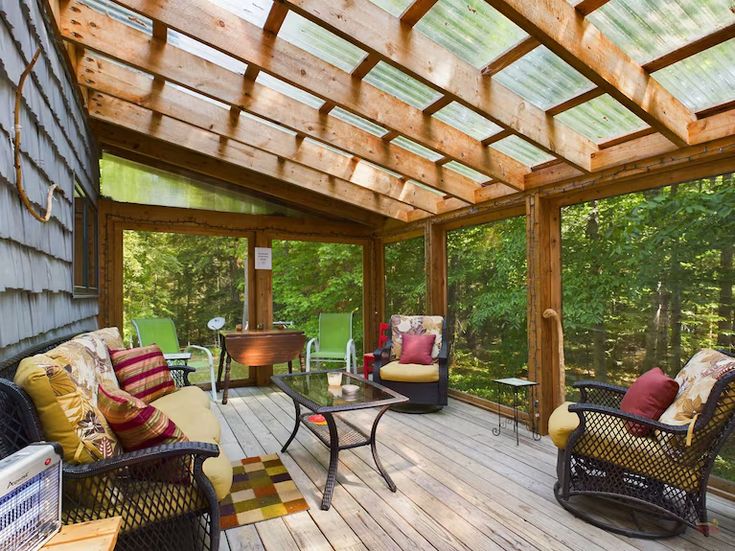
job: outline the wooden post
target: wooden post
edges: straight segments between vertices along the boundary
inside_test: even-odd
[[[447,267],[446,234],[445,228],[427,221],[424,227],[425,261],[425,267],[427,287],[426,300],[426,315],[438,315],[446,317],[447,311]]]
[[[547,425],[549,414],[564,400],[564,376],[559,372],[558,343],[552,320],[543,318],[543,312],[548,308],[552,308],[561,314],[561,260],[560,237],[560,210],[558,205],[536,193],[528,196],[526,200],[527,228],[528,300],[528,339],[529,349],[528,362],[530,379],[538,381],[540,386],[537,396],[539,402],[540,424],[539,430],[543,435],[549,431]]]
[[[363,349],[364,353],[372,352],[378,344],[378,326],[385,319],[384,306],[384,266],[383,243],[381,239],[372,238],[363,246],[363,300],[364,326],[363,330],[364,338]]]
[[[272,329],[273,315],[272,286],[272,270],[254,270],[254,277],[253,276],[254,289],[255,329]],[[257,386],[265,386],[270,385],[270,378],[273,373],[273,366],[257,366],[255,376]],[[272,245],[272,239],[268,233],[257,231],[255,234],[254,247],[266,247],[270,248]],[[254,269],[254,253],[253,256],[253,268]]]

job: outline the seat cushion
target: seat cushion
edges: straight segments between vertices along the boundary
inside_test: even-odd
[[[218,420],[209,409],[209,399],[205,405],[197,404],[192,398],[196,393],[184,393],[188,386],[151,404],[167,414],[191,441],[219,444],[221,433],[221,428]],[[203,466],[204,472],[211,482],[219,500],[223,499],[230,491],[232,483],[232,466],[228,457],[220,448],[219,456],[207,459]]]
[[[439,379],[439,368],[438,364],[425,365],[421,364],[402,364],[397,361],[393,361],[381,367],[380,372],[380,378],[387,381],[402,382],[424,383],[437,382]]]
[[[575,413],[569,412],[568,408],[573,402],[564,402],[553,411],[548,421],[548,431],[553,443],[560,449],[565,449],[569,438],[571,434],[579,425],[579,416]]]
[[[151,404],[160,409],[166,410],[168,402],[174,402],[188,405],[189,407],[196,408],[210,409],[211,405],[210,395],[197,386],[187,386],[179,388],[174,392],[156,399]]]
[[[154,344],[148,346],[130,349],[111,350],[110,355],[115,373],[122,389],[126,392],[146,403],[150,403],[159,398],[175,391],[176,387],[167,363],[159,347]]]

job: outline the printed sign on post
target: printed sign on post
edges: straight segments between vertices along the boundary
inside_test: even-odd
[[[272,270],[272,249],[263,247],[255,247],[255,270]]]

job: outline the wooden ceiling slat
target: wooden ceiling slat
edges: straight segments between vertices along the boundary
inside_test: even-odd
[[[574,5],[574,7],[581,15],[586,16],[590,14],[594,11],[600,8],[609,2],[611,0],[581,0]]]
[[[90,117],[135,131],[144,133],[160,140],[190,148],[217,158],[278,179],[299,187],[373,211],[406,222],[408,209],[403,203],[343,180],[329,176],[274,155],[266,153],[232,140],[222,144],[217,135],[166,116],[156,116],[152,111],[94,91],[89,98],[89,111]]]
[[[643,69],[565,0],[542,0],[531,2],[524,0],[484,0],[542,43],[569,64],[670,140],[680,146],[688,144],[688,125],[694,118],[693,113]]]
[[[351,74],[354,79],[361,80],[377,65],[380,60],[379,56],[373,53],[369,53],[357,67],[353,70]]]
[[[171,87],[155,89],[152,80],[137,72],[109,62],[101,58],[87,54],[82,59],[76,71],[79,84],[93,90],[140,106],[256,148],[319,171],[351,182],[432,213],[437,213],[437,197],[434,193],[403,181],[366,163],[355,162],[350,158],[285,133],[251,118],[241,118],[233,122],[227,109]]]
[[[405,25],[409,27],[415,26],[422,17],[436,4],[438,0],[415,0],[412,4],[407,7],[400,17],[400,21]]]
[[[257,83],[243,87],[243,76],[169,44],[153,48],[146,34],[80,4],[76,12],[61,11],[60,29],[65,39],[81,44],[123,63],[201,93],[224,103],[244,110],[341,149],[471,203],[478,184],[468,178],[450,170],[436,167],[434,163],[402,148],[386,143],[378,137],[333,117],[325,116],[313,108]],[[73,29],[78,27],[89,29],[82,42]]]
[[[539,46],[540,42],[534,38],[529,36],[505,50],[483,68],[481,70],[482,75],[489,77],[499,72]]]
[[[586,171],[591,153],[598,149],[592,141],[569,128],[550,120],[543,111],[492,79],[485,78],[479,70],[419,32],[413,32],[397,19],[368,0],[354,0],[350,2],[334,2],[330,0],[278,0],[289,5],[290,9],[311,20],[367,51],[377,53],[383,59],[397,66],[415,78],[435,88],[495,123],[506,128],[510,128],[538,147],[568,161]]]
[[[255,65],[273,75],[319,96],[333,100],[339,105],[356,112],[368,119],[408,136],[422,145],[439,151],[482,173],[519,188],[523,187],[523,179],[529,169],[509,156],[483,147],[479,142],[446,123],[423,115],[420,110],[364,82],[360,84],[359,94],[355,92],[351,75],[292,44],[265,31],[225,9],[208,1],[190,2],[186,0],[159,0],[153,4],[147,0],[116,0],[119,4],[167,25],[243,62]]]
[[[288,8],[284,5],[275,1],[271,7],[266,20],[264,24],[263,29],[274,34],[278,34],[288,14]]]
[[[672,51],[662,55],[642,65],[643,69],[650,73],[657,71],[726,41],[735,38],[735,24],[731,24],[716,30],[709,34],[692,41]]]
[[[596,87],[583,92],[574,97],[571,98],[550,108],[546,111],[548,115],[552,117],[600,96],[604,93],[600,88]]]

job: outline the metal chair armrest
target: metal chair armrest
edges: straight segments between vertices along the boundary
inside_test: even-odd
[[[177,387],[184,386],[191,386],[191,382],[189,380],[189,374],[197,372],[194,368],[186,366],[169,366],[169,371],[171,372]],[[183,382],[183,385],[180,385],[179,382]]]
[[[202,346],[190,344],[183,349],[186,350],[198,350],[205,353],[210,373],[211,396],[213,401],[217,400],[216,378],[214,370],[214,359],[212,354],[210,350]],[[188,383],[188,373],[186,379]]]
[[[312,347],[314,348],[314,352],[319,352],[319,342],[317,338],[312,338],[307,342],[306,347],[306,354],[305,371],[309,372],[311,367],[310,365],[311,361]]]

